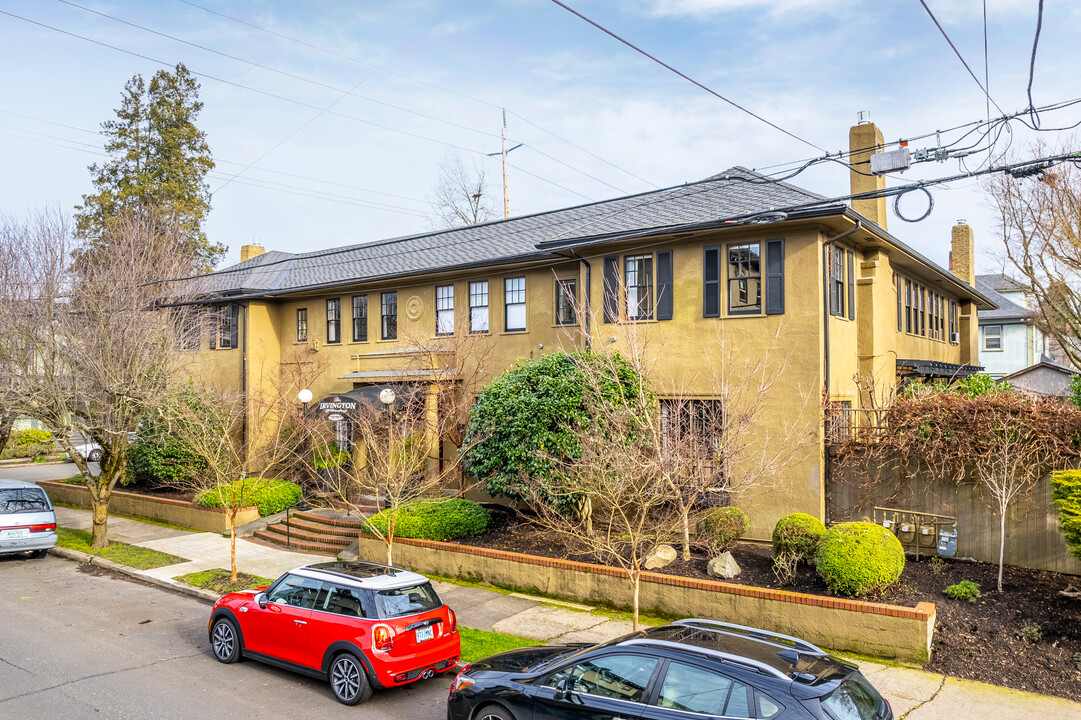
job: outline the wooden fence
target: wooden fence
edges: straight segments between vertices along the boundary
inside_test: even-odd
[[[830,519],[834,522],[850,520],[872,519],[874,506],[881,506],[957,517],[957,556],[997,563],[999,548],[999,518],[983,493],[975,487],[921,474],[907,477],[888,472],[872,485],[852,472],[845,472],[834,467],[829,484]],[[1029,496],[1016,501],[1007,518],[1005,563],[1009,565],[1081,575],[1081,562],[1067,552],[1063,538],[1057,527],[1057,511],[1051,499],[1052,490],[1049,478],[1043,478]]]

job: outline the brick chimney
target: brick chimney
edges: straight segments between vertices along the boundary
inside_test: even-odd
[[[860,112],[858,123],[850,128],[849,138],[850,144],[850,185],[852,194],[868,192],[885,189],[885,175],[874,176],[870,175],[870,156],[883,149],[883,135],[876,125],[865,119],[868,113]],[[887,225],[886,198],[851,200],[851,206],[854,211],[885,229]]]
[[[962,218],[952,229],[951,236],[952,242],[949,257],[950,270],[956,277],[971,285],[975,285],[975,256],[974,237],[972,229]]]
[[[241,246],[241,262],[243,262],[263,254],[265,250],[261,245],[255,243],[249,244]]]

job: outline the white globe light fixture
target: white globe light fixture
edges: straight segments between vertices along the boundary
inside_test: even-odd
[[[297,396],[299,401],[305,404],[309,403],[313,398],[313,394],[310,389],[304,388],[299,391]]]
[[[380,391],[378,398],[381,402],[388,406],[395,402],[396,395],[392,388],[385,388]]]

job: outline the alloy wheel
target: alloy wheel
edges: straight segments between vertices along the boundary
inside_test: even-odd
[[[221,621],[214,627],[213,638],[213,647],[216,657],[220,660],[228,660],[232,656],[235,645],[235,634],[229,622],[225,621]]]
[[[359,693],[361,681],[360,670],[352,659],[348,657],[342,657],[335,662],[331,674],[331,683],[335,693],[340,699],[346,702],[352,701]]]

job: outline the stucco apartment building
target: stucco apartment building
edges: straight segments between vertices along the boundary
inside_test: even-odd
[[[247,389],[260,381],[259,369],[281,363],[298,347],[313,348],[331,369],[311,388],[316,398],[377,392],[381,386],[407,384],[431,369],[417,368],[418,341],[436,344],[449,333],[469,332],[482,338],[491,351],[486,376],[493,377],[516,363],[561,348],[599,346],[621,341],[617,329],[633,322],[654,356],[660,397],[676,388],[706,403],[717,393],[698,371],[703,353],[722,331],[739,353],[762,353],[777,335],[789,365],[766,400],[762,422],[801,423],[813,439],[805,453],[782,472],[768,490],[742,503],[752,520],[751,536],[767,537],[779,516],[794,511],[826,516],[826,454],[821,397],[856,409],[864,404],[855,376],[862,373],[887,384],[918,377],[954,377],[979,364],[977,311],[994,305],[974,288],[972,235],[955,227],[951,274],[887,233],[885,200],[856,201],[851,208],[736,166],[699,183],[472,226],[311,252],[286,253],[245,246],[240,264],[206,277],[204,288],[218,318],[195,357],[200,372]],[[874,124],[853,127],[852,148],[867,148],[883,140]],[[853,174],[853,192],[882,187],[882,179]],[[854,159],[867,164],[866,151]]]

